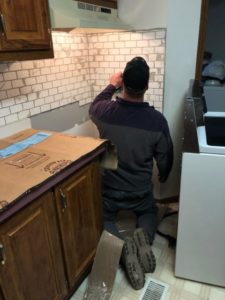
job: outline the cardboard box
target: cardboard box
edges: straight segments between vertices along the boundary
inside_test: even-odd
[[[89,137],[76,136],[63,134],[54,132],[33,130],[34,129],[27,129],[16,134],[0,140],[0,183],[1,187],[0,196],[0,210],[15,200],[22,195],[29,192],[32,188],[44,182],[68,166],[88,156],[98,149],[102,147],[107,149],[108,141]]]

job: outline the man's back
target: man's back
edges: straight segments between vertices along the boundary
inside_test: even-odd
[[[114,189],[128,191],[142,191],[150,188],[152,174],[153,158],[155,158],[159,169],[160,175],[163,177],[168,176],[168,171],[171,167],[172,161],[170,150],[172,144],[169,133],[167,122],[161,113],[157,111],[146,102],[142,102],[128,101],[118,97],[115,101],[109,101],[115,91],[115,86],[109,85],[95,99],[90,108],[90,114],[93,120],[97,125],[101,138],[108,139],[117,146],[118,156],[118,168],[116,171],[108,170],[104,171],[103,181],[104,185]]]

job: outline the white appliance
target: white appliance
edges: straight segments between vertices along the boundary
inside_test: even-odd
[[[225,184],[224,180],[225,176],[225,147],[211,146],[207,145],[206,140],[206,136],[204,127],[198,127],[198,137],[200,153],[183,153],[182,164],[179,213],[177,243],[175,267],[175,276],[196,281],[225,287],[225,236],[224,232],[225,226]]]
[[[53,29],[69,29],[67,30],[76,29],[88,29],[91,31],[95,29],[114,30],[131,30],[131,26],[128,25],[121,21],[118,16],[118,9],[109,8],[92,4],[77,1],[73,0],[49,0],[50,14],[51,21],[51,25]]]

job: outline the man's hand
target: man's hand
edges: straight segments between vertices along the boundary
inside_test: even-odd
[[[113,74],[110,79],[110,84],[111,84],[117,88],[120,88],[122,85],[122,74],[123,76],[122,72],[118,72],[114,74]]]

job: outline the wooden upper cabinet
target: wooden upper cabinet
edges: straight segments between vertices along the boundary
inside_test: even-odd
[[[2,32],[1,39],[1,50],[16,50],[39,49],[48,49],[50,46],[50,41],[51,41],[49,29],[48,18],[47,19],[48,13],[47,1],[43,0],[1,0],[1,28]]]
[[[53,57],[50,23],[48,0],[0,0],[0,58],[7,59],[14,58],[13,52],[19,53],[29,51],[42,51],[43,57],[44,59],[45,57],[44,51],[50,51],[47,57]],[[22,54],[15,56],[18,60],[27,58]],[[36,58],[34,53],[26,59]],[[8,57],[4,57],[4,53],[11,53]],[[42,58],[42,56],[37,55],[37,59]]]

